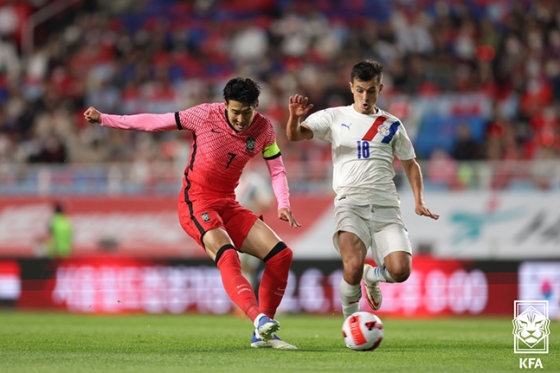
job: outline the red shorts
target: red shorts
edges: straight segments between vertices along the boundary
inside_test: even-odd
[[[178,209],[179,221],[185,232],[199,243],[204,249],[202,239],[205,233],[211,229],[220,228],[224,229],[228,234],[232,240],[236,250],[239,250],[250,230],[258,218],[255,214],[241,205],[235,199],[229,198],[224,198],[202,199],[198,196],[193,200],[186,200],[183,192],[179,194]]]

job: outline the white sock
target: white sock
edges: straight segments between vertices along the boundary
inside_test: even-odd
[[[361,293],[361,284],[354,285],[350,285],[343,279],[342,278],[339,286],[342,308],[344,319],[345,319],[355,312],[359,311],[360,303],[359,305],[362,294]]]
[[[382,267],[373,267],[373,270],[369,270],[367,273],[366,278],[368,282],[381,282],[394,283],[395,281],[391,276],[386,267],[384,266]]]
[[[253,322],[256,329],[257,327],[258,329],[259,322],[261,318],[262,317],[266,315],[263,313],[262,313],[258,315]]]

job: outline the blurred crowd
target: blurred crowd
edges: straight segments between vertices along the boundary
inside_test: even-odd
[[[86,124],[81,113],[90,105],[106,113],[173,112],[204,102],[222,101],[222,87],[229,78],[239,75],[255,78],[263,89],[259,110],[274,122],[284,159],[305,162],[330,158],[330,146],[317,142],[289,143],[284,134],[288,97],[296,93],[307,95],[316,109],[352,103],[348,84],[351,65],[365,58],[380,60],[385,66],[384,89],[378,105],[401,118],[418,149],[419,159],[434,163],[432,178],[449,168],[461,179],[468,171],[457,169],[457,161],[560,160],[560,2],[553,0],[342,0],[184,0],[101,0],[35,1],[0,0],[0,163],[45,163],[183,161],[188,153],[189,132],[151,134],[112,130]]]

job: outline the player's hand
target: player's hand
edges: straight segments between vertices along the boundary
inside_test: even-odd
[[[100,121],[100,117],[101,113],[93,107],[91,105],[84,113],[84,118],[90,123],[99,123]]]
[[[435,220],[437,220],[439,219],[439,215],[435,214],[432,213],[426,206],[422,204],[418,204],[415,209],[415,213],[420,216],[426,216],[431,218]]]
[[[290,226],[296,228],[301,226],[295,219],[293,215],[292,211],[286,208],[283,208],[278,210],[278,215],[279,219],[289,222]]]
[[[308,104],[308,97],[304,97],[298,94],[289,97],[289,112],[290,116],[295,117],[299,117],[307,115],[309,111],[313,108],[314,104]]]

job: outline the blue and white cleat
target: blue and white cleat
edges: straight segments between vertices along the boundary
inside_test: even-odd
[[[285,349],[296,350],[297,347],[284,341],[275,334],[272,335],[272,339],[265,341],[262,339],[257,330],[253,332],[251,343],[251,347],[256,348],[266,348],[281,349]]]
[[[268,341],[272,339],[274,334],[280,329],[280,324],[276,320],[270,319],[267,315],[261,314],[257,319],[255,323],[256,329],[260,337],[264,342]]]

